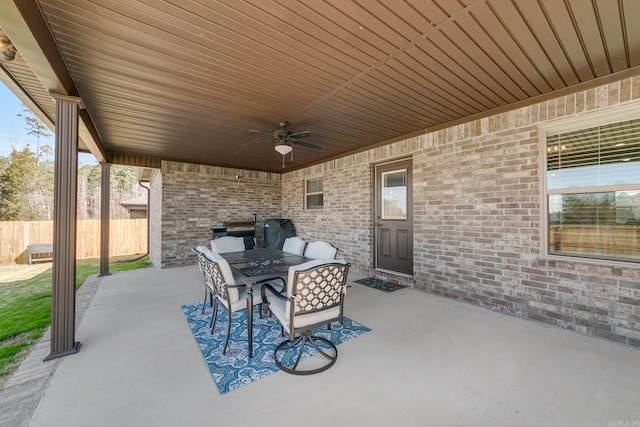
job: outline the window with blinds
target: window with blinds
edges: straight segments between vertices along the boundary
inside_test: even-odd
[[[640,118],[621,121],[565,131],[546,132],[546,168],[547,232],[548,254],[607,259],[622,261],[640,262]]]
[[[324,202],[323,197],[323,178],[312,178],[306,180],[305,191],[305,205],[306,209],[323,209]]]

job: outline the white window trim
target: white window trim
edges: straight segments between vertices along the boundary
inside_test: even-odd
[[[314,211],[319,211],[324,210],[325,203],[324,202],[324,193],[325,195],[324,186],[325,182],[324,176],[316,176],[306,177],[304,180],[304,202],[305,210]],[[307,206],[308,196],[311,195],[317,195],[322,193],[323,197],[323,203],[321,208],[310,208]],[[323,189],[321,192],[317,192],[307,193],[307,185],[308,181],[313,180],[319,180],[320,178],[323,182]]]
[[[548,202],[547,195],[552,194],[561,194],[584,193],[584,188],[578,188],[567,190],[547,190],[546,158],[547,154],[546,147],[546,133],[551,132],[564,132],[621,121],[631,118],[640,118],[640,101],[630,105],[620,106],[604,110],[585,113],[577,117],[557,119],[538,125],[538,167],[540,174],[539,202],[540,207],[539,218],[539,257],[546,260],[564,262],[577,262],[589,264],[626,267],[632,266],[637,268],[639,263],[596,258],[562,255],[553,255],[548,252]],[[590,191],[602,189],[610,192],[610,187],[589,187]],[[627,186],[620,186],[621,189],[638,189],[637,184]]]

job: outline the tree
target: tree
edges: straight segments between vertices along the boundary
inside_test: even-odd
[[[0,177],[0,220],[34,220],[38,219],[38,209],[33,196],[36,188],[32,179],[34,171],[37,166],[36,156],[27,144],[23,150],[19,151],[14,148],[8,158],[2,158],[2,162],[3,166]]]
[[[0,220],[10,221],[27,220],[51,220],[53,216],[53,176],[54,172],[52,150],[49,145],[42,145],[40,138],[50,137],[47,127],[23,105],[24,114],[17,115],[24,118],[28,134],[36,138],[36,151],[32,151],[28,144],[23,150],[13,149],[9,156],[0,158]],[[82,165],[78,171],[78,219],[95,219],[100,217],[101,165]],[[128,218],[127,210],[118,204],[120,200],[131,198],[142,194],[142,190],[136,181],[136,168],[115,165],[111,167],[110,212],[111,219]]]
[[[52,135],[49,133],[48,129],[41,120],[34,116],[33,114],[26,106],[22,105],[22,109],[25,115],[17,114],[18,117],[24,117],[25,122],[28,134],[36,137],[36,149],[35,154],[37,158],[40,158],[41,153],[40,140],[41,137],[48,137]],[[48,146],[44,146],[48,149],[46,154],[51,154],[50,147]]]
[[[39,193],[39,198],[40,206],[44,213],[43,215],[39,215],[39,219],[51,220],[53,216],[53,165],[51,160],[52,156],[52,148],[47,145],[41,146],[40,139],[52,136],[48,129],[41,120],[34,116],[32,112],[22,104],[24,115],[18,114],[19,117],[24,117],[26,128],[28,134],[36,137],[36,149],[35,153],[36,167],[32,178],[33,182]]]
[[[95,219],[100,217],[101,201],[101,166],[97,164],[93,165],[84,165],[79,168],[78,181],[78,219]],[[136,168],[114,165],[109,169],[111,170],[110,187],[110,205],[109,210],[111,219],[117,219],[128,218],[128,212],[118,203],[122,200],[132,198],[144,194],[144,190],[138,185],[137,180]]]
[[[100,218],[100,209],[101,201],[100,197],[101,185],[101,166],[96,164],[94,165],[83,165],[79,168],[78,181],[78,218],[79,220]]]

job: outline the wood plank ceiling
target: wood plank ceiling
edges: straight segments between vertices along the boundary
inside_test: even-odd
[[[273,172],[287,171],[352,152],[557,91],[640,71],[640,34],[640,0],[270,0],[140,0],[136,1],[38,0],[39,6],[107,152]],[[310,130],[314,135],[304,141],[325,146],[322,152],[294,145],[293,162],[288,158],[284,169],[271,134],[282,120],[289,120],[291,132]]]

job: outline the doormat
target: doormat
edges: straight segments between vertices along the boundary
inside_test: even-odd
[[[392,292],[407,287],[407,285],[403,285],[397,284],[384,280],[373,277],[368,277],[362,279],[356,280],[353,282],[360,284],[379,290],[386,292]]]

